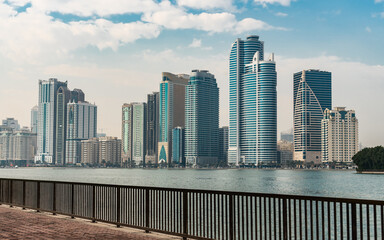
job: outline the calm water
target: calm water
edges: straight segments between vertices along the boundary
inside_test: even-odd
[[[245,169],[209,170],[179,169],[99,169],[77,168],[0,168],[0,177],[11,178],[66,181],[128,185],[166,187],[219,190],[273,193],[305,195],[356,198],[384,200],[384,175],[362,174],[357,174],[353,171],[319,170],[267,170]]]

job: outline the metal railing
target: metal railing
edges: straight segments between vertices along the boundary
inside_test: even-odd
[[[377,239],[383,239],[384,233],[384,201],[287,195],[181,189],[113,185],[64,182],[12,179],[0,179],[0,203],[32,209],[109,223],[179,236],[184,238],[207,239]]]

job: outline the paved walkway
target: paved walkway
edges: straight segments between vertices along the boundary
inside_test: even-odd
[[[93,223],[89,220],[79,219],[72,219],[68,216],[58,215],[55,216],[50,213],[38,213],[33,210],[21,210],[21,208],[11,208],[7,205],[0,205],[0,239],[98,239],[102,240],[107,239],[148,239],[152,240],[163,239],[182,239],[178,237],[155,233],[146,233],[142,230],[135,229],[124,227],[118,228],[114,225],[102,223]]]

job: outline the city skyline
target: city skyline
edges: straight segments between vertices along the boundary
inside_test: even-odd
[[[96,37],[93,42],[71,34],[65,39],[81,41],[73,46],[54,41],[46,43],[40,36],[35,39],[17,37],[11,30],[10,35],[2,37],[5,48],[0,50],[0,59],[4,64],[0,72],[4,79],[0,97],[0,118],[14,117],[19,120],[21,126],[29,126],[30,118],[30,109],[35,106],[38,93],[35,86],[38,79],[58,78],[62,81],[70,80],[69,88],[77,87],[87,89],[87,93],[99,108],[99,129],[111,136],[120,136],[121,103],[146,101],[146,94],[157,90],[162,71],[177,73],[188,72],[194,68],[207,69],[215,73],[220,91],[220,126],[228,125],[228,61],[229,47],[235,38],[255,34],[260,36],[276,54],[278,80],[278,132],[284,131],[292,127],[292,73],[305,69],[319,69],[332,72],[333,78],[333,94],[334,106],[345,106],[349,109],[354,109],[360,116],[360,139],[365,147],[383,144],[384,129],[374,120],[383,118],[383,111],[374,111],[377,107],[381,108],[383,101],[379,93],[383,90],[384,63],[379,54],[383,47],[374,39],[380,39],[383,19],[380,14],[384,11],[384,3],[379,1],[347,6],[348,2],[342,1],[321,4],[297,1],[271,1],[249,2],[245,4],[228,1],[223,1],[218,5],[201,4],[201,9],[197,9],[184,1],[179,1],[180,5],[164,2],[158,5],[163,8],[193,17],[205,13],[212,18],[221,11],[235,17],[229,20],[235,25],[223,23],[224,26],[233,26],[225,30],[217,25],[217,21],[212,20],[213,26],[202,26],[198,19],[195,24],[184,28],[170,25],[171,19],[160,21],[158,15],[161,9],[148,13],[137,8],[134,14],[129,12],[125,6],[113,8],[117,1],[105,12],[98,6],[79,7],[76,11],[68,5],[60,9],[51,9],[43,3],[24,1],[1,3],[2,9],[6,10],[1,16],[6,26],[14,26],[6,20],[13,16],[16,23],[34,17],[45,24],[47,37],[58,31],[59,20],[65,25],[77,26],[78,33],[84,33],[86,28],[96,28]],[[114,37],[110,30],[106,32],[107,39],[101,39],[96,22],[103,19],[110,21],[111,25],[106,24],[107,29],[118,26],[118,22],[129,23],[138,21],[154,27],[153,32],[160,31],[156,36],[142,34],[132,42],[128,36],[108,45],[109,37]],[[16,47],[9,47],[4,39],[13,37],[17,39],[23,39],[16,43],[25,56],[20,55]],[[249,27],[255,25],[252,21],[246,22],[247,17],[262,21],[270,27]],[[294,16],[292,12],[302,8],[308,10],[318,8],[312,17],[307,11]],[[300,23],[296,20],[300,17],[306,17],[306,23]],[[325,36],[327,32],[336,37],[324,40]],[[344,35],[336,33],[336,29],[343,28]],[[203,53],[207,55],[205,59],[198,58]],[[9,5],[22,5],[27,4],[22,7],[13,7]],[[39,44],[48,44],[43,50]],[[135,19],[136,15],[143,15],[141,19]],[[32,27],[37,23],[31,22],[28,26]],[[128,29],[134,33],[140,30]],[[330,23],[339,22],[335,27]],[[90,18],[93,13],[96,20]],[[185,33],[190,35],[186,40]],[[63,46],[56,50],[55,46]],[[350,50],[356,48],[359,52]],[[87,87],[91,82],[93,87]],[[26,45],[32,49],[25,49]],[[5,28],[2,23],[0,28]],[[161,26],[159,31],[156,26]]]

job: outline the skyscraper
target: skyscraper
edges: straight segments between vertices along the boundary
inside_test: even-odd
[[[331,78],[331,73],[324,71],[310,69],[295,73],[293,76],[294,83],[293,87],[294,115],[294,161],[313,162],[317,164],[321,163],[321,122],[323,118],[323,113],[326,108],[331,109],[332,105]]]
[[[176,165],[183,166],[185,166],[185,129],[181,127],[177,127],[172,130],[172,163]]]
[[[36,133],[37,135],[38,123],[38,106],[34,106],[31,110],[31,131],[32,133]]]
[[[145,156],[146,150],[145,152],[146,134],[146,103],[132,103],[132,109],[133,107],[132,114],[133,112],[132,123],[132,159],[137,165],[141,165],[145,166]]]
[[[64,165],[65,163],[65,152],[66,138],[67,116],[67,103],[70,101],[71,93],[67,86],[60,86],[57,92],[56,115],[56,140],[55,159],[54,163],[57,165]]]
[[[133,117],[132,119],[133,112],[133,108],[132,104],[123,104],[122,109],[122,148],[121,152],[122,158],[122,166],[127,167],[131,167],[133,166],[132,161],[132,125]]]
[[[158,142],[159,120],[159,93],[157,92],[153,92],[152,94],[148,94],[147,97],[147,109],[146,116],[147,114],[146,133],[146,154],[145,159],[147,163],[157,164],[157,154]]]
[[[345,107],[337,107],[332,110],[326,109],[324,113],[324,117],[322,120],[322,128],[321,130],[322,134],[321,141],[322,139],[322,144],[321,148],[322,152],[322,162],[337,162],[352,163],[352,157],[359,151],[358,140],[358,121],[355,114],[355,110],[346,110]]]
[[[219,128],[219,165],[222,166],[226,166],[228,161],[228,126],[224,126],[224,127]]]
[[[37,149],[37,153],[35,157],[35,162],[55,163],[56,137],[56,131],[57,97],[57,92],[60,87],[66,87],[68,82],[61,82],[54,78],[50,78],[49,80],[39,80],[39,101],[38,105],[39,109],[38,124]]]
[[[185,153],[187,163],[192,163],[198,166],[209,166],[216,165],[218,161],[219,151],[218,153],[219,129],[219,90],[214,75],[205,70],[192,70],[186,92],[185,101],[186,105],[185,116]]]
[[[277,113],[276,72],[273,53],[268,61],[264,61],[264,43],[260,41],[258,36],[248,36],[245,40],[237,39],[232,45],[230,54],[229,71],[229,138],[228,163],[232,165],[269,165],[276,163]]]
[[[66,145],[65,164],[73,164],[80,163],[81,159],[81,141],[96,137],[97,133],[97,106],[86,102],[71,102],[67,104],[67,110]]]
[[[175,75],[175,74],[164,72],[162,74],[162,80],[160,84],[160,89],[159,96],[160,100],[159,105],[159,130],[158,153],[158,163],[164,162],[168,164],[171,160],[172,146],[172,129],[178,126],[183,127],[185,126],[185,93],[186,85],[188,85],[189,76],[184,74]]]

